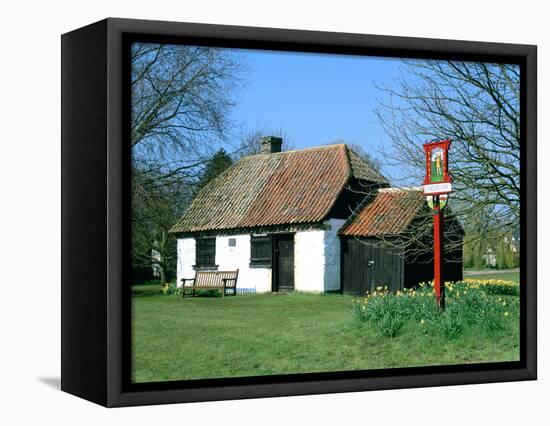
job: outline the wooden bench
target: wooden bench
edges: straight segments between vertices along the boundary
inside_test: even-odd
[[[195,277],[196,278],[182,278],[182,297],[185,297],[186,290],[192,290],[193,297],[195,294],[195,290],[207,290],[216,289],[222,291],[222,297],[224,297],[227,289],[233,289],[233,295],[236,295],[237,280],[239,269],[235,271],[197,271]],[[188,283],[193,283],[190,285],[186,284]]]

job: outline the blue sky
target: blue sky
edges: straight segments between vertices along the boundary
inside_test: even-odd
[[[237,105],[233,115],[234,120],[241,123],[250,130],[260,127],[266,129],[280,129],[288,136],[293,147],[297,149],[325,144],[338,139],[361,145],[374,154],[385,137],[373,112],[376,106],[376,98],[384,95],[375,85],[393,85],[393,80],[399,75],[400,59],[310,53],[245,51],[249,70],[245,87],[237,93]]]

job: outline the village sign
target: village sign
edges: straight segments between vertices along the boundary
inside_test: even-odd
[[[452,192],[452,180],[448,170],[448,151],[452,140],[445,140],[431,141],[423,145],[426,158],[426,172],[423,184],[423,194],[426,196],[428,204],[433,211],[434,221],[434,292],[439,309],[445,309],[445,289],[443,263],[444,255],[444,218],[442,209],[446,206],[448,198],[448,194]]]

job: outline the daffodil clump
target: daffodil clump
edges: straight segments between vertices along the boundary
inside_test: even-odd
[[[466,281],[445,283],[446,293],[446,310],[440,311],[437,307],[434,295],[433,282],[421,283],[417,288],[407,288],[402,291],[390,292],[386,286],[376,287],[374,291],[368,293],[362,298],[354,299],[352,303],[352,313],[355,321],[373,326],[382,336],[393,337],[399,334],[401,330],[407,322],[415,323],[423,332],[441,334],[449,338],[454,338],[458,336],[468,327],[477,327],[482,332],[492,332],[503,328],[508,320],[519,318],[519,302],[517,298],[508,296],[498,297],[486,289],[493,289],[501,283],[491,283],[498,280],[486,280],[487,284],[481,283],[477,280]]]
[[[161,287],[161,291],[163,295],[177,295],[181,294],[181,289],[179,288],[174,284],[168,283],[164,283]]]
[[[513,281],[492,279],[482,280],[484,279],[465,279],[461,282],[466,286],[470,288],[478,289],[482,289],[486,294],[502,295],[519,296],[519,283]]]
[[[420,287],[415,289],[407,288],[402,291],[390,292],[387,286],[377,286],[373,292],[367,292],[364,298],[354,300],[352,304],[352,311],[354,319],[359,322],[365,323],[369,323],[378,329],[381,335],[389,337],[395,337],[400,331],[408,319],[412,318],[421,320],[424,313],[430,309],[433,304],[431,287],[427,284],[422,283]]]

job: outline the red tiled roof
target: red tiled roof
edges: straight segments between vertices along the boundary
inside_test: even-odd
[[[288,224],[313,223],[323,221],[351,176],[373,183],[387,185],[387,180],[363,161],[343,144],[294,151],[250,156],[243,158],[203,188],[196,196],[190,207],[180,220],[173,226],[171,233],[182,233]]]
[[[421,212],[425,204],[425,200],[420,190],[412,189],[383,188],[378,190],[374,200],[366,201],[348,221],[341,229],[340,235],[353,236],[388,236],[401,234]]]

